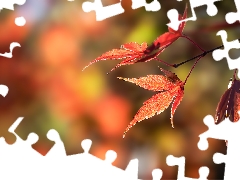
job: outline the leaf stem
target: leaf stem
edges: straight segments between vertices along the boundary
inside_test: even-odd
[[[187,76],[183,84],[184,86],[186,84],[187,80],[192,72],[196,65],[202,57],[201,56],[199,57],[198,58],[195,62]]]
[[[162,60],[157,57],[154,58],[154,59],[166,65],[171,67],[175,67],[173,63],[173,65],[168,63],[167,62]]]
[[[234,72],[234,77],[233,75],[235,81],[237,78],[236,77],[237,69],[235,69]]]
[[[202,51],[205,52],[205,50],[203,49],[195,42],[190,38],[184,34],[181,36],[179,36],[185,38],[195,45],[197,47]]]

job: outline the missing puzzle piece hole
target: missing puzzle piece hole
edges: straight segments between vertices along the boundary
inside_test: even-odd
[[[0,85],[0,95],[2,95],[4,97],[8,94],[9,88],[5,85]]]
[[[59,134],[58,133],[55,129],[50,129],[47,134],[47,138],[52,141],[59,140],[60,138]]]
[[[94,8],[92,6],[93,3],[91,2],[84,2],[82,5],[82,7],[83,11],[87,13],[94,10]]]
[[[27,23],[26,22],[25,18],[21,16],[22,17],[19,17],[15,18],[15,24],[18,26],[23,26]]]
[[[209,176],[209,168],[205,166],[199,168],[199,174],[201,175],[205,175],[200,178],[206,178],[207,179],[208,174]]]
[[[197,145],[200,150],[204,151],[208,149],[208,141],[207,140],[200,137],[200,140]]]
[[[29,143],[30,144],[35,144],[39,139],[38,135],[34,133],[30,133],[27,138],[27,140]]]
[[[240,56],[240,49],[234,48],[233,48],[229,50],[229,57],[233,60],[238,60]]]
[[[116,152],[112,150],[108,150],[106,153],[105,157],[105,161],[109,163],[114,163],[112,162],[116,159],[117,155]]]
[[[216,153],[213,155],[213,159],[214,163],[219,164],[224,163],[226,160],[226,155],[224,155],[220,153]]]
[[[177,158],[172,155],[168,155],[166,158],[166,162],[168,166],[174,166],[179,164],[175,162],[177,161],[175,160],[179,161],[179,159],[184,159],[184,157],[178,158]]]
[[[92,141],[90,139],[86,139],[82,141],[81,144],[82,147],[84,151],[84,153],[89,153],[90,148],[92,144]]]
[[[161,169],[154,169],[152,172],[152,174],[153,180],[160,180],[162,177],[163,173]]]

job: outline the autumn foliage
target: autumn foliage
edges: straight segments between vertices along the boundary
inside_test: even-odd
[[[157,60],[163,62],[167,64],[167,63],[157,58],[157,56],[161,53],[170,45],[174,42],[180,37],[185,37],[182,33],[185,26],[185,21],[183,21],[179,26],[178,30],[173,30],[172,28],[168,28],[168,32],[165,33],[159,36],[152,44],[148,46],[146,42],[144,42],[141,44],[135,43],[137,42],[132,42],[124,44],[119,48],[121,49],[114,49],[103,54],[99,57],[92,61],[86,66],[85,66],[83,70],[85,69],[92,64],[93,64],[99,61],[108,60],[113,60],[124,59],[124,60],[115,66],[111,71],[112,71],[121,66],[126,65],[134,64],[140,62],[146,62],[152,60]],[[187,5],[183,15],[183,16],[179,15],[179,20],[184,20],[187,16]]]
[[[221,122],[226,118],[228,117],[232,122],[236,122],[238,121],[240,117],[238,112],[240,108],[240,81],[236,79],[236,69],[234,75],[234,76],[230,86],[229,89],[227,89],[220,99],[219,103],[218,104],[215,116],[215,121],[217,124]]]
[[[145,89],[154,91],[158,91],[159,93],[151,97],[150,99],[143,103],[143,105],[139,110],[132,121],[130,123],[124,133],[123,137],[124,137],[128,130],[138,122],[143,121],[141,120],[147,119],[155,115],[156,113],[159,114],[165,110],[167,108],[168,108],[172,101],[173,101],[171,111],[171,123],[173,128],[173,116],[175,112],[176,109],[180,103],[183,97],[184,93],[184,85],[182,81],[173,73],[169,71],[165,70],[161,68],[161,71],[164,72],[165,76],[161,75],[149,75],[146,77],[142,77],[137,79],[135,78],[118,78],[130,82],[134,83],[141,87]]]
[[[123,137],[124,137],[131,127],[142,120],[150,118],[156,114],[160,114],[172,104],[170,120],[173,128],[173,117],[176,110],[183,98],[184,92],[184,87],[193,69],[202,57],[216,49],[217,48],[207,51],[203,50],[199,45],[186,35],[182,33],[187,22],[183,20],[187,19],[187,5],[182,16],[179,14],[179,19],[180,23],[177,31],[169,27],[167,32],[164,33],[158,37],[149,45],[145,42],[139,44],[135,42],[131,42],[124,44],[118,49],[113,49],[103,54],[92,61],[88,65],[83,68],[83,70],[96,62],[106,60],[117,60],[121,59],[123,60],[110,70],[112,71],[121,66],[133,64],[141,62],[147,62],[152,60],[156,60],[170,67],[176,68],[185,63],[196,59],[185,80],[186,81],[181,81],[176,74],[170,71],[159,68],[166,75],[147,75],[146,77],[134,78],[125,78],[119,77],[119,79],[133,83],[145,89],[159,92],[144,102],[142,107],[138,111],[124,132]],[[232,85],[223,95],[217,107],[215,118],[217,123],[221,122],[224,118],[229,117],[231,121],[236,122],[239,118],[238,110],[239,108],[240,96],[239,91],[240,85],[240,81],[234,78]],[[179,64],[170,64],[158,58],[159,55],[168,47],[181,37],[185,38],[202,51],[203,53]]]

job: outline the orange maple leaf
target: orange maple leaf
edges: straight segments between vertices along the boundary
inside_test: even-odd
[[[123,135],[123,139],[124,138],[126,134],[132,126],[134,126],[136,123],[149,118],[153,116],[157,113],[158,114],[162,113],[164,110],[168,108],[172,101],[173,101],[171,111],[171,123],[173,128],[173,116],[184,95],[184,85],[182,81],[173,73],[170,71],[165,70],[161,68],[160,69],[165,75],[166,76],[160,75],[147,75],[146,77],[134,78],[123,78],[119,77],[117,78],[122,79],[126,81],[134,83],[139,86],[145,89],[154,91],[158,91],[161,92],[151,97],[150,99],[143,103],[143,105],[138,111],[126,129]]]
[[[224,93],[221,97],[216,110],[215,119],[215,123],[218,124],[224,120],[225,118],[229,117],[230,121],[235,122],[239,121],[240,116],[239,115],[238,111],[240,110],[240,80],[237,80],[236,77],[234,77],[231,83],[231,85]]]
[[[146,42],[144,42],[141,44],[135,43],[137,42],[132,42],[124,44],[118,49],[114,49],[103,54],[92,61],[86,66],[82,69],[84,70],[91,65],[99,61],[108,60],[113,60],[124,59],[123,61],[118,64],[113,68],[110,70],[112,71],[119,67],[123,65],[128,65],[140,62],[146,62],[152,60],[157,60],[166,64],[169,65],[169,64],[157,58],[157,56],[161,53],[170,45],[180,37],[185,37],[182,33],[186,23],[185,21],[184,21],[179,24],[179,27],[177,31],[174,30],[170,28],[168,28],[169,32],[167,32],[159,36],[152,44],[148,46]],[[187,15],[187,5],[186,7],[183,16],[179,15],[179,20],[181,20],[186,19]]]

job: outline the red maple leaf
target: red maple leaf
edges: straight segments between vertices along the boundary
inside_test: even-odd
[[[126,129],[123,135],[123,139],[124,138],[126,134],[132,126],[134,126],[136,123],[149,118],[153,116],[157,113],[158,114],[162,113],[164,110],[168,108],[172,101],[173,101],[171,111],[171,123],[173,128],[173,116],[184,95],[184,85],[182,81],[173,73],[164,69],[160,68],[160,70],[166,75],[147,75],[146,77],[134,78],[123,78],[119,77],[119,79],[122,79],[126,81],[134,83],[139,86],[145,89],[154,91],[158,91],[159,93],[151,97],[150,99],[143,103],[143,105],[138,111]]]
[[[119,67],[123,65],[128,65],[140,62],[146,62],[152,60],[157,60],[166,64],[169,65],[169,64],[157,58],[157,56],[161,53],[170,45],[180,37],[187,37],[182,34],[182,32],[186,24],[185,20],[179,24],[178,30],[176,31],[170,28],[168,28],[168,32],[165,33],[159,36],[152,44],[148,46],[146,42],[143,42],[141,45],[135,42],[132,42],[124,44],[118,49],[114,49],[103,54],[92,61],[86,66],[83,69],[83,70],[90,66],[90,65],[95,63],[99,61],[108,60],[113,60],[124,59],[123,61],[118,64],[112,69],[110,70],[112,71]],[[186,7],[183,16],[179,15],[179,20],[181,20],[186,19],[187,15],[187,5]]]
[[[240,116],[239,115],[238,111],[240,110],[240,80],[237,80],[234,76],[231,86],[225,92],[220,99],[220,100],[217,107],[215,117],[215,123],[217,124],[221,122],[226,118],[229,117],[230,121],[235,122],[239,121]]]
[[[167,47],[174,42],[180,37],[185,37],[182,33],[184,28],[186,24],[186,21],[184,21],[179,24],[178,30],[175,30],[169,27],[168,28],[168,32],[165,33],[159,36],[159,37],[152,43],[156,46],[160,44],[162,46],[160,47],[165,47],[165,48]],[[179,14],[179,21],[181,21],[187,18],[187,7],[186,5],[185,10],[183,16]]]

